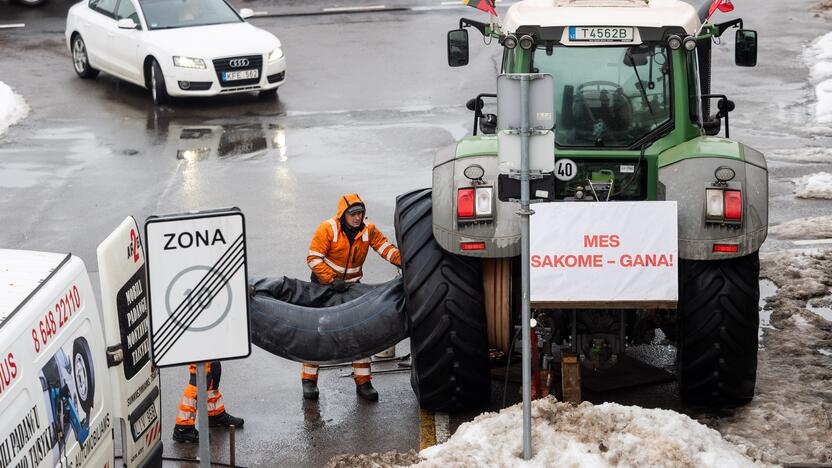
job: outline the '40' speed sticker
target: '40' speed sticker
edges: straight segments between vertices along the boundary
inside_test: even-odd
[[[555,163],[555,175],[558,180],[564,181],[568,181],[573,179],[577,174],[577,164],[570,159],[557,159]]]

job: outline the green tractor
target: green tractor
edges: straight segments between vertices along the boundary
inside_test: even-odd
[[[468,31],[470,27],[502,47],[501,73],[545,73],[554,76],[555,170],[532,181],[532,192],[551,202],[677,201],[678,211],[678,301],[673,308],[533,309],[541,341],[560,350],[571,350],[586,367],[609,368],[628,347],[651,342],[657,329],[676,344],[679,393],[685,404],[719,407],[739,406],[752,400],[755,388],[758,344],[759,250],[768,232],[768,173],[764,155],[729,138],[729,114],[735,106],[726,96],[711,93],[711,47],[728,29],[735,28],[737,66],[756,65],[757,35],[736,19],[719,24],[709,21],[712,1],[648,0],[525,0],[511,6],[500,24],[461,19],[459,28],[448,33],[448,65],[466,65],[469,57]],[[466,104],[474,114],[474,133],[435,155],[432,187],[397,197],[396,232],[402,253],[413,362],[411,383],[423,409],[455,411],[486,406],[490,400],[490,351],[511,352],[521,310],[520,263],[520,218],[512,198],[519,198],[519,183],[499,172],[498,153],[499,116],[484,112],[486,100],[497,95],[482,93]]]

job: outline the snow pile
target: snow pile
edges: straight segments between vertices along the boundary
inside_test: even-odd
[[[746,452],[746,448],[737,446],[723,440],[719,433],[681,414],[669,410],[651,409],[607,403],[598,406],[585,402],[578,406],[557,402],[552,396],[533,402],[532,421],[534,456],[530,461],[522,461],[522,404],[517,404],[498,413],[486,413],[460,426],[456,433],[446,443],[423,450],[420,455],[425,459],[415,467],[437,467],[460,466],[492,467],[611,466],[700,466],[727,467],[760,466]]]
[[[774,296],[766,299],[766,308],[771,310],[771,329],[765,329],[765,350],[758,354],[757,384],[753,401],[730,416],[718,415],[699,419],[720,432],[728,440],[735,443],[755,447],[765,453],[764,460],[785,463],[832,463],[832,360],[827,353],[832,347],[832,323],[807,309],[807,301],[828,296],[832,285],[832,251],[817,251],[806,253],[783,251],[761,255],[761,276],[774,282],[778,288]]]
[[[832,31],[814,41],[815,42],[804,51],[804,59],[810,69],[810,79],[815,88],[816,105],[815,110],[815,115],[816,119],[819,123],[832,124]]]
[[[29,111],[29,107],[20,95],[17,94],[7,85],[0,80],[0,136],[2,136],[10,126],[15,124],[27,116]]]
[[[819,172],[819,173],[808,175],[794,180],[796,187],[795,193],[798,198],[807,198],[832,199],[832,174],[825,172]]]
[[[770,227],[768,232],[775,237],[781,239],[797,240],[816,239],[823,239],[832,238],[832,216],[822,216],[818,217],[803,218],[792,220]]]

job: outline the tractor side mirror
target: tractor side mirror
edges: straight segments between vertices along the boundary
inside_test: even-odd
[[[740,29],[736,32],[735,45],[735,63],[737,66],[750,67],[756,66],[757,58],[757,32],[753,30]]]
[[[480,98],[472,98],[467,101],[466,106],[468,110],[477,112],[481,111],[484,106],[484,101]]]
[[[450,67],[457,67],[467,65],[469,61],[469,55],[468,32],[466,29],[456,29],[448,32],[447,41],[448,63]]]
[[[498,122],[497,115],[493,114],[483,114],[482,118],[479,121],[479,128],[481,133],[486,134],[497,134],[497,126]]]

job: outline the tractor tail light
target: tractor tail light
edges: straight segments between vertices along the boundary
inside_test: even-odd
[[[483,250],[486,248],[485,242],[464,242],[459,244],[462,251]]]
[[[489,217],[492,215],[493,195],[493,187],[479,187],[475,189],[476,200],[475,205],[475,212],[478,217]]]
[[[724,253],[737,253],[739,250],[739,246],[736,244],[713,244],[713,252]]]
[[[457,207],[457,214],[458,218],[470,218],[475,216],[475,188],[458,188]]]
[[[724,215],[726,220],[737,221],[741,220],[742,216],[742,192],[737,190],[724,190]]]
[[[713,219],[721,221],[723,219],[724,211],[723,190],[719,189],[706,189],[706,214],[708,219]]]

